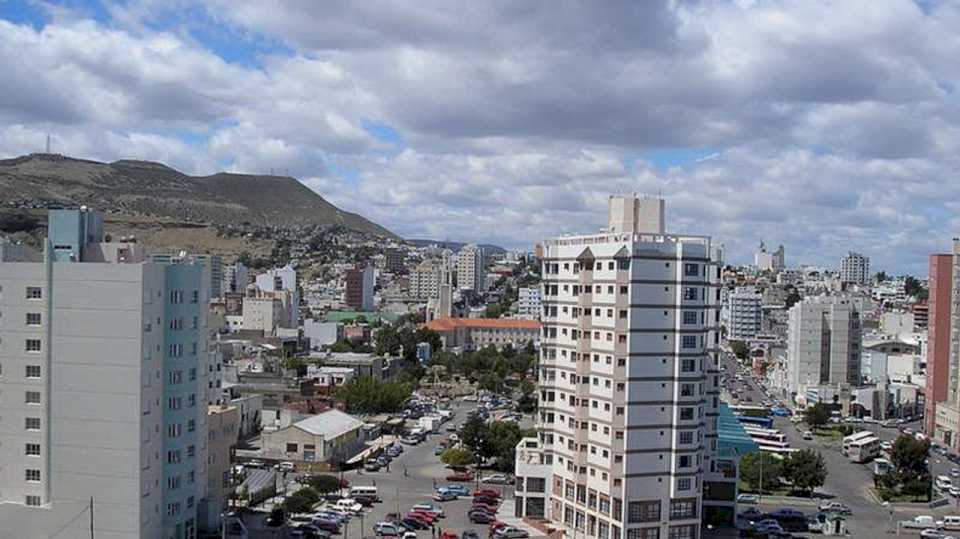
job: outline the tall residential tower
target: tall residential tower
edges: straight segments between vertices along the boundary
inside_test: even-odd
[[[543,243],[543,305],[539,396],[538,439],[526,441],[518,454],[518,476],[517,499],[522,515],[546,517],[571,534],[604,539],[699,538],[706,474],[715,467],[719,381],[719,290],[721,251],[708,237],[672,235],[665,232],[664,200],[611,196],[609,226],[605,233],[551,239]]]

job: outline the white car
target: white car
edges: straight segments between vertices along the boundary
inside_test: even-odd
[[[529,532],[519,528],[511,526],[506,526],[497,530],[494,534],[497,537],[504,539],[524,539],[529,537]]]
[[[357,514],[361,513],[363,510],[363,506],[355,500],[351,498],[343,498],[338,500],[334,506],[335,507],[341,510]]]
[[[481,483],[494,484],[509,484],[510,480],[506,475],[502,474],[495,474],[488,476],[481,479]]]
[[[390,522],[380,522],[374,525],[374,533],[381,536],[384,535],[388,535],[395,536],[399,535],[399,531],[396,525]]]
[[[737,496],[737,502],[747,504],[754,504],[759,503],[760,499],[758,495],[754,494],[741,494]]]
[[[287,461],[281,462],[278,466],[278,470],[282,472],[295,472],[295,467],[294,463]]]
[[[430,513],[435,515],[440,518],[442,518],[445,516],[444,509],[434,504],[426,503],[420,503],[412,506],[410,511],[422,511]]]

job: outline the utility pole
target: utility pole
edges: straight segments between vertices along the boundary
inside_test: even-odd
[[[762,450],[759,452],[760,458],[760,462],[759,485],[759,490],[758,501],[762,502],[763,478],[763,470],[764,454]]]
[[[89,511],[90,519],[89,517],[90,531],[90,539],[94,539],[94,511],[93,498],[91,495],[89,506]],[[49,135],[48,137],[48,146],[49,144]]]

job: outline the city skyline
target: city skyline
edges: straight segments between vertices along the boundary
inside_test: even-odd
[[[192,2],[163,3],[141,0],[115,4],[83,1],[59,5],[21,1],[0,3],[0,65],[9,75],[0,87],[0,158],[43,150],[49,133],[53,151],[87,159],[154,159],[196,174],[220,170],[289,173],[346,210],[358,212],[405,237],[447,238],[528,248],[533,242],[565,233],[591,233],[601,226],[608,193],[662,193],[673,210],[676,232],[707,231],[726,246],[729,263],[749,262],[760,239],[786,246],[788,266],[803,262],[835,268],[848,249],[865,253],[876,270],[925,276],[927,254],[947,251],[960,223],[953,215],[960,182],[954,181],[960,122],[951,98],[955,95],[958,5],[951,2],[751,2],[568,4],[550,10],[536,6],[385,3],[376,6],[345,3],[315,14],[308,3],[289,3],[266,10],[256,3]]]

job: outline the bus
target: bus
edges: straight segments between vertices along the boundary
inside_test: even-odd
[[[763,428],[768,429],[772,428],[773,424],[773,420],[770,418],[766,418],[746,416],[737,416],[738,421],[745,427],[750,426]]]
[[[865,463],[880,455],[881,451],[881,441],[872,432],[866,431],[862,431],[843,438],[841,453],[848,457],[852,462]]]

